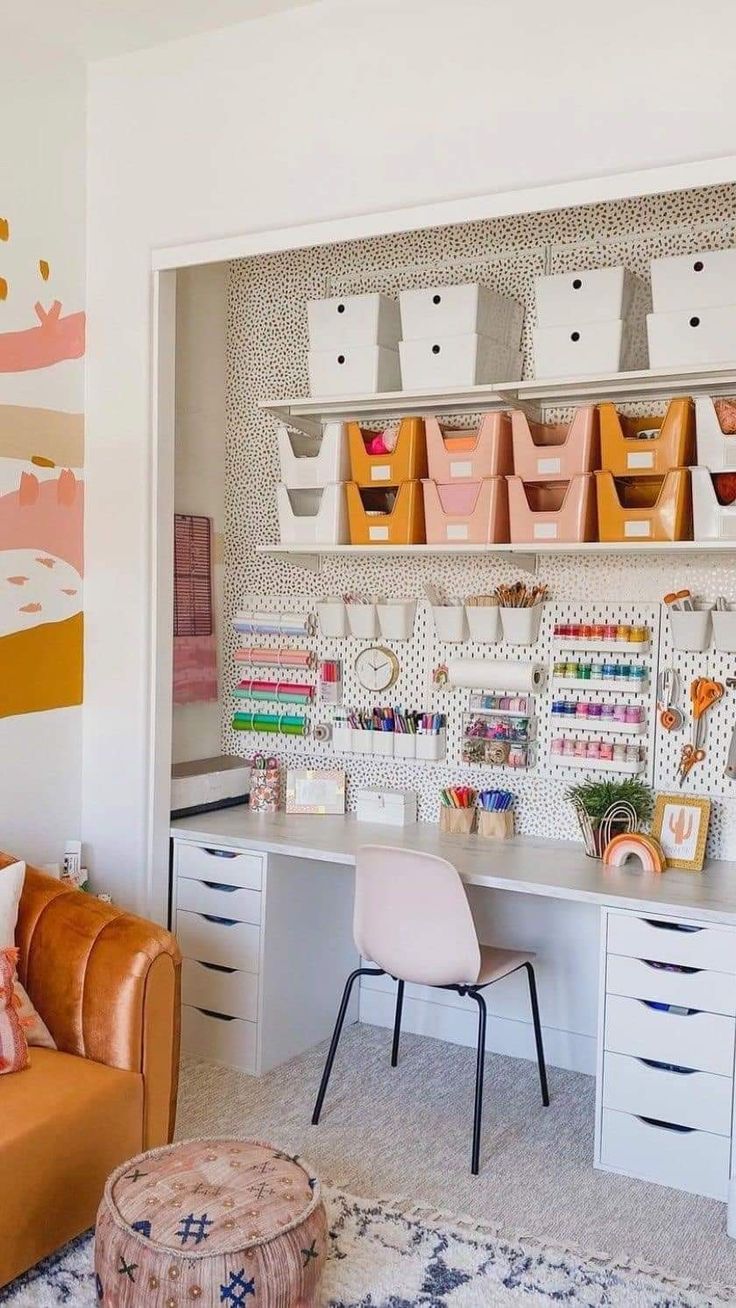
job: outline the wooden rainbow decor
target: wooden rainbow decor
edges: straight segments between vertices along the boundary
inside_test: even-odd
[[[604,851],[603,860],[604,864],[614,867],[621,867],[632,856],[640,862],[643,871],[662,873],[665,869],[666,861],[661,846],[653,837],[642,833],[633,832],[618,834],[611,839]]]

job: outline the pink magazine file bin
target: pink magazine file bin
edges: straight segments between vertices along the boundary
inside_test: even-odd
[[[443,485],[430,480],[423,481],[426,534],[427,544],[444,544],[461,543],[474,544],[505,543],[509,541],[508,500],[506,478],[494,477],[475,482],[453,482]]]
[[[508,413],[485,413],[477,430],[443,428],[436,418],[425,418],[425,425],[429,478],[443,485],[453,482],[475,482],[488,478],[510,474],[513,470],[511,427]]]
[[[599,427],[597,410],[594,405],[578,408],[570,424],[547,424],[530,421],[524,412],[517,410],[511,414],[513,448],[514,474],[526,482],[562,480],[567,481],[577,474],[593,472],[599,465]]]
[[[508,478],[510,529],[511,542],[520,544],[553,542],[576,543],[597,540],[597,516],[595,482],[593,474],[576,474],[568,482],[544,483],[525,483],[517,476]]]

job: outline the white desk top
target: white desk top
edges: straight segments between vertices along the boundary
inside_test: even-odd
[[[507,842],[495,842],[475,836],[445,836],[435,824],[420,823],[399,827],[360,823],[352,816],[324,816],[252,813],[245,805],[172,822],[171,835],[178,839],[254,850],[354,866],[357,847],[365,843],[416,849],[444,857],[455,864],[465,883],[547,897],[675,915],[736,926],[736,862],[710,861],[701,874],[671,869],[662,874],[643,873],[632,866],[614,870],[586,856],[581,843],[518,837]]]

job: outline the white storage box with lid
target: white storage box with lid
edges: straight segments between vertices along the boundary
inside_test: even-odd
[[[344,426],[337,422],[329,422],[324,424],[321,434],[316,436],[290,430],[284,425],[279,425],[277,434],[281,481],[288,489],[302,489],[321,488],[333,483],[343,482],[349,479],[349,454]]]
[[[562,325],[575,326],[581,324],[626,319],[636,290],[642,284],[622,266],[607,268],[567,272],[539,277],[535,282],[536,315],[538,327]]]
[[[318,396],[326,396],[354,394],[365,395],[400,389],[400,376],[399,355],[397,350],[377,345],[353,345],[322,350],[309,350],[308,365],[311,394]]]
[[[310,348],[314,350],[327,350],[358,345],[381,345],[395,349],[401,334],[399,302],[381,293],[368,294],[327,298],[307,302]]]
[[[379,787],[367,787],[358,790],[356,798],[356,815],[358,821],[397,826],[407,825],[417,821],[417,793],[410,790],[390,790]]]
[[[427,339],[431,337],[465,336],[473,334],[493,337],[515,351],[520,345],[524,313],[523,305],[477,283],[470,283],[402,291],[400,297],[402,336],[404,341]]]
[[[655,313],[736,304],[736,248],[655,259],[651,261],[651,275],[653,306]]]
[[[405,340],[400,341],[401,374],[403,390],[416,390],[471,386],[487,383],[520,380],[523,357],[520,352],[491,337],[472,334]]]
[[[728,305],[652,313],[647,316],[650,367],[661,368],[732,362],[736,353],[736,302]]]
[[[331,484],[323,488],[291,490],[279,482],[276,489],[281,544],[343,544],[348,542],[348,525],[344,483]]]
[[[577,377],[627,371],[646,366],[643,352],[636,349],[628,324],[622,319],[605,321],[544,327],[538,327],[533,330],[535,378]]]
[[[713,400],[708,396],[702,396],[695,399],[697,458],[697,464],[714,472],[736,470],[736,433],[724,434]]]

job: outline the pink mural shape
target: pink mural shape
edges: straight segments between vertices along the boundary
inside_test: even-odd
[[[0,550],[31,549],[69,562],[81,575],[83,566],[83,509],[84,487],[71,470],[66,469],[56,478],[41,481],[32,473],[23,472],[18,490],[0,497]],[[13,578],[14,584],[22,582],[23,578]],[[38,561],[48,565],[41,557]]]
[[[216,640],[214,635],[174,637],[173,664],[173,702],[178,705],[218,700],[217,653]]]
[[[82,358],[85,351],[85,313],[79,312],[61,317],[62,304],[56,299],[48,311],[38,301],[34,307],[40,326],[20,331],[0,333],[0,373],[12,373],[45,368],[63,361]]]

